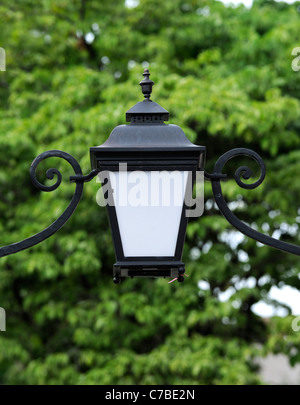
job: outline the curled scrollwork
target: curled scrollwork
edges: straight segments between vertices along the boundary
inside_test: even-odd
[[[252,176],[252,171],[249,167],[245,166],[241,166],[236,170],[235,175],[235,179],[238,185],[242,188],[249,189],[253,189],[257,187],[263,182],[265,175],[265,170],[262,166],[261,169],[261,173],[260,177],[256,182],[250,183],[245,183],[239,178],[242,177],[246,180],[250,179]]]
[[[83,182],[86,180],[76,180],[76,187],[71,201],[66,209],[59,218],[54,221],[50,226],[37,234],[19,242],[9,245],[0,248],[0,257],[6,256],[31,247],[39,243],[48,238],[60,229],[68,220],[75,210],[80,200],[83,190]],[[46,175],[48,179],[53,180],[56,175],[56,181],[53,185],[49,186],[44,185],[37,180],[36,174],[36,170],[40,162],[50,157],[56,157],[65,159],[72,167],[76,176],[80,179],[82,175],[81,167],[74,157],[65,152],[57,150],[52,150],[40,154],[32,163],[30,170],[30,176],[33,183],[37,188],[43,191],[50,192],[57,189],[61,183],[62,179],[62,176],[59,170],[51,168],[47,170]]]
[[[247,166],[240,166],[236,171],[234,176],[237,183],[241,188],[248,189],[253,189],[259,186],[263,182],[265,177],[266,171],[265,165],[261,157],[255,152],[249,149],[245,148],[236,148],[227,152],[220,157],[217,161],[215,165],[214,172],[217,173],[221,173],[226,163],[231,159],[237,156],[245,156],[250,157],[258,163],[260,167],[260,175],[259,179],[255,182],[251,183],[244,183],[241,179],[241,177],[246,180],[250,179],[252,176],[252,170]]]
[[[36,170],[39,164],[44,160],[50,157],[56,157],[65,159],[72,166],[74,171],[76,175],[82,175],[82,172],[80,166],[74,157],[67,153],[62,151],[56,150],[52,150],[43,153],[36,157],[32,163],[30,169],[30,174],[31,180],[35,187],[42,191],[49,192],[56,190],[60,185],[62,180],[62,176],[59,170],[52,168],[48,169],[46,173],[46,177],[52,181],[55,175],[57,178],[56,182],[52,186],[48,186],[44,185],[37,180],[36,174]]]
[[[57,178],[57,179],[56,183],[51,186],[48,186],[44,185],[37,180],[36,175],[35,173],[31,175],[31,179],[33,184],[39,189],[42,191],[48,192],[56,190],[60,185],[62,180],[62,176],[59,170],[53,168],[46,170],[46,177],[52,181],[56,174]]]
[[[260,176],[258,180],[252,183],[244,183],[241,179],[247,180],[251,178],[252,172],[250,168],[246,166],[242,166],[237,169],[235,173],[235,180],[239,186],[245,189],[253,189],[259,186],[263,181],[265,177],[266,171],[264,163],[261,157],[255,152],[246,148],[235,148],[222,155],[217,161],[214,168],[214,173],[205,175],[212,183],[212,188],[215,200],[219,209],[229,223],[233,225],[234,227],[245,235],[264,244],[283,251],[297,255],[300,255],[300,247],[293,244],[281,241],[259,232],[255,230],[237,218],[230,209],[224,198],[220,182],[225,175],[222,172],[225,165],[229,160],[235,157],[244,155],[253,159],[260,165]]]

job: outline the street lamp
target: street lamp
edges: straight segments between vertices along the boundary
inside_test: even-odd
[[[75,173],[69,180],[76,183],[75,192],[69,205],[62,215],[47,228],[41,232],[20,242],[0,248],[0,257],[12,254],[28,248],[41,242],[55,233],[64,225],[76,209],[83,191],[83,185],[98,175],[102,184],[117,260],[114,266],[114,282],[119,283],[123,277],[173,277],[183,282],[185,269],[182,261],[182,254],[191,203],[196,201],[192,198],[192,191],[197,179],[204,178],[212,183],[213,195],[220,211],[231,224],[242,233],[262,243],[293,254],[300,255],[300,247],[272,238],[253,229],[238,219],[231,211],[222,194],[221,180],[226,180],[227,174],[222,173],[225,164],[234,157],[244,155],[254,159],[260,167],[260,178],[252,184],[244,183],[242,179],[248,179],[253,175],[247,166],[240,166],[235,173],[235,179],[240,188],[253,189],[260,185],[265,177],[265,165],[260,156],[250,149],[238,148],[228,151],[217,160],[212,174],[204,171],[206,147],[192,144],[179,126],[164,124],[169,118],[169,112],[150,99],[153,83],[146,68],[143,74],[144,78],[140,83],[145,100],[139,102],[126,112],[126,120],[130,124],[117,126],[104,144],[90,148],[91,166],[92,170],[87,176],[83,175],[79,164],[72,156],[65,152],[53,150],[42,153],[31,163],[30,176],[35,186],[43,191],[49,192],[58,188],[62,179],[61,173],[56,169],[49,169],[46,173],[47,179],[53,179],[56,175],[56,182],[51,186],[42,185],[36,178],[36,169],[40,162],[49,157],[60,157],[69,162]],[[198,215],[203,214],[200,208]]]
[[[90,148],[92,170],[100,171],[102,186],[106,180],[110,197],[107,206],[117,261],[114,267],[114,279],[117,283],[121,277],[140,276],[158,276],[175,277],[183,281],[184,265],[181,260],[188,218],[186,214],[188,202],[191,198],[191,189],[195,181],[196,171],[204,171],[205,147],[193,145],[178,126],[164,124],[169,118],[169,112],[150,99],[153,83],[149,78],[149,72],[146,68],[143,79],[140,83],[145,99],[132,107],[126,114],[126,119],[130,124],[117,126],[103,145]],[[138,199],[135,193],[141,193]],[[132,197],[130,202],[128,196]]]

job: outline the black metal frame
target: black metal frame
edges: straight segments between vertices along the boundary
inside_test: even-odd
[[[235,173],[235,180],[239,186],[245,189],[253,189],[259,186],[265,178],[266,170],[262,158],[255,152],[246,148],[236,148],[225,153],[216,162],[213,173],[204,172],[206,180],[211,181],[214,198],[220,211],[231,225],[245,235],[261,243],[291,254],[300,255],[300,246],[278,240],[255,230],[237,218],[228,206],[222,193],[221,180],[226,180],[227,174],[221,173],[225,165],[230,159],[239,156],[246,156],[255,160],[260,168],[260,176],[258,180],[252,183],[244,183],[241,179],[249,180],[253,174],[248,166],[240,166]],[[70,182],[76,182],[76,187],[72,199],[65,211],[48,227],[37,234],[19,242],[5,246],[0,248],[0,257],[7,256],[29,248],[40,243],[54,234],[67,222],[75,210],[82,196],[84,183],[93,179],[103,168],[94,169],[87,175],[83,175],[79,163],[68,153],[57,150],[52,150],[40,154],[32,163],[30,170],[30,176],[33,183],[39,190],[49,192],[56,190],[62,182],[62,174],[56,169],[52,168],[47,170],[46,175],[49,180],[57,177],[55,184],[48,186],[41,184],[36,178],[36,169],[40,162],[50,157],[64,158],[73,168],[75,175],[70,176]],[[177,254],[172,258],[142,258],[127,258],[126,264],[123,260],[121,238],[114,240],[116,248],[117,260],[114,269],[115,282],[119,282],[121,276],[149,276],[178,277],[178,281],[183,281],[184,265]],[[178,243],[183,245],[186,225],[183,221],[187,221],[182,213]],[[116,215],[112,214],[109,219],[115,218],[116,222],[110,225],[118,228]],[[170,170],[170,166],[160,166],[160,170]],[[181,166],[181,170],[187,170],[187,166]],[[138,169],[146,169],[145,164]],[[180,249],[176,248],[177,253],[182,250],[180,245]],[[116,170],[116,167],[110,167],[110,170]],[[114,237],[119,233],[113,233]],[[120,274],[123,267],[124,272]],[[195,166],[192,171],[195,173]]]
[[[145,257],[125,256],[123,248],[115,206],[111,204],[106,205],[117,260],[113,267],[114,282],[118,285],[123,277],[172,277],[177,278],[181,282],[184,280],[185,266],[182,260],[182,254],[188,220],[185,214],[188,207],[186,205],[187,193],[184,199],[179,228],[177,241],[174,256],[153,256]],[[122,154],[113,150],[107,161],[103,156],[103,151],[96,148],[91,148],[95,165],[99,168],[100,172],[115,171],[119,171],[119,163],[126,163],[128,172],[139,170],[144,171],[188,171],[192,177],[191,182],[193,187],[195,180],[195,175],[199,168],[199,149],[196,155],[189,150],[188,157],[181,153],[181,160],[173,151],[163,150],[155,150],[151,152],[147,150],[139,152],[140,162],[132,151],[127,152],[122,149]],[[111,196],[112,194],[111,186],[109,182],[105,184]],[[132,153],[132,158],[129,160],[124,158]],[[200,151],[205,153],[205,147]]]
[[[72,156],[65,152],[54,150],[42,153],[32,163],[30,170],[30,176],[33,183],[39,190],[49,192],[57,189],[61,183],[62,175],[57,169],[49,169],[46,173],[47,178],[52,180],[56,176],[56,182],[50,186],[46,186],[37,181],[36,170],[40,162],[50,157],[57,157],[65,159],[73,168],[75,175],[70,176],[70,181],[77,184],[71,201],[65,211],[47,228],[37,234],[17,243],[5,246],[0,248],[0,257],[6,256],[34,246],[56,233],[68,220],[76,209],[82,195],[84,183],[90,181],[101,171],[118,171],[120,163],[126,163],[128,171],[138,170],[149,171],[173,170],[188,171],[193,175],[192,184],[194,184],[196,171],[204,171],[206,147],[192,144],[185,135],[181,128],[175,125],[167,125],[163,123],[169,119],[169,113],[158,104],[149,99],[152,91],[153,81],[149,79],[150,73],[146,68],[143,74],[144,78],[140,83],[145,100],[136,104],[126,114],[126,120],[131,124],[117,126],[104,144],[90,148],[90,152],[92,171],[87,175],[83,175],[79,164]],[[185,269],[181,258],[188,219],[185,214],[186,206],[184,202],[180,223],[178,238],[174,257],[125,257],[122,245],[115,207],[109,204],[108,209],[109,217],[117,260],[114,266],[114,282],[119,283],[122,277],[145,276],[175,277],[182,282]],[[264,244],[289,253],[300,255],[300,247],[271,237],[254,230],[235,216],[224,199],[220,181],[227,179],[227,174],[222,173],[225,164],[231,159],[237,156],[246,156],[256,160],[261,170],[259,179],[252,183],[244,183],[240,178],[249,179],[252,175],[251,169],[246,166],[239,167],[235,173],[235,180],[240,187],[247,189],[253,189],[257,187],[263,182],[266,172],[264,162],[256,152],[246,148],[236,148],[225,153],[216,162],[213,173],[204,172],[205,179],[211,181],[214,198],[220,211],[224,215],[228,222],[245,235]]]

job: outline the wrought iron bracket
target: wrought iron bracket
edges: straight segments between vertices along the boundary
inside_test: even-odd
[[[87,176],[83,175],[79,164],[74,157],[67,153],[59,150],[51,150],[41,154],[35,158],[30,167],[30,177],[33,183],[39,190],[49,192],[56,190],[61,185],[62,177],[60,171],[54,168],[48,169],[45,176],[52,181],[56,175],[56,181],[53,185],[47,186],[39,182],[36,175],[36,170],[40,162],[48,158],[53,157],[63,158],[65,160],[71,165],[75,173],[75,176],[70,176],[70,181],[76,183],[74,194],[68,206],[59,218],[58,218],[48,227],[42,231],[30,237],[19,242],[4,246],[0,248],[0,257],[7,256],[29,248],[43,241],[51,236],[59,230],[69,219],[77,207],[82,195],[84,183],[89,181],[95,177],[99,171],[97,170],[92,170]]]
[[[246,189],[253,189],[259,186],[263,181],[265,177],[266,171],[265,165],[261,157],[255,152],[246,148],[236,148],[227,152],[220,157],[215,164],[213,173],[204,173],[205,179],[211,181],[214,198],[220,211],[231,225],[245,235],[261,243],[283,251],[297,255],[300,255],[300,247],[293,244],[278,240],[255,230],[239,219],[236,216],[230,209],[223,195],[220,181],[227,179],[227,174],[222,173],[225,164],[231,159],[238,156],[246,156],[255,160],[258,164],[260,168],[260,175],[258,180],[252,183],[244,183],[241,179],[247,180],[251,178],[252,172],[248,166],[240,166],[236,171],[234,176],[235,180],[240,187]],[[56,182],[50,186],[40,183],[37,179],[36,170],[40,162],[48,158],[53,157],[63,158],[71,165],[76,175],[70,176],[69,180],[76,184],[75,190],[72,198],[68,206],[62,214],[48,227],[42,231],[34,235],[19,242],[4,246],[0,248],[0,257],[7,256],[29,248],[43,241],[51,236],[59,230],[69,219],[77,207],[83,192],[84,183],[90,181],[99,173],[99,169],[94,169],[88,175],[83,175],[79,164],[74,157],[67,153],[59,150],[50,150],[39,155],[32,163],[30,169],[30,176],[33,183],[39,190],[49,192],[56,190],[60,185],[62,180],[62,176],[59,170],[53,168],[46,170],[46,177],[52,181],[56,175]]]
[[[293,244],[278,240],[255,230],[237,218],[235,214],[230,209],[224,198],[220,181],[226,179],[227,175],[221,173],[226,163],[231,159],[238,156],[246,156],[255,160],[260,167],[260,175],[258,180],[252,183],[244,183],[241,179],[241,177],[246,180],[250,179],[252,175],[251,169],[247,166],[240,166],[236,171],[234,177],[236,182],[241,188],[248,189],[253,189],[259,186],[264,180],[266,172],[265,164],[260,156],[255,152],[246,148],[235,148],[223,154],[216,162],[214,168],[214,173],[210,174],[205,172],[205,178],[210,181],[211,181],[214,198],[219,209],[229,223],[242,233],[247,236],[261,243],[283,251],[297,255],[300,255],[300,247]]]
[[[87,175],[80,175],[70,176],[70,182],[88,182],[92,180],[100,171],[100,169],[94,169]]]

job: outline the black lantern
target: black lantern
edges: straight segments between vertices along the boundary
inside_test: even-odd
[[[104,144],[90,149],[92,171],[87,175],[83,175],[80,166],[74,157],[63,151],[53,150],[42,153],[31,163],[30,176],[33,184],[42,191],[50,192],[58,188],[61,183],[62,175],[57,169],[48,169],[46,175],[49,180],[56,176],[56,182],[50,186],[41,184],[36,178],[36,169],[40,162],[50,157],[64,158],[73,168],[75,175],[70,176],[70,181],[77,183],[71,202],[63,213],[47,228],[37,234],[19,242],[0,248],[0,258],[31,247],[50,237],[64,225],[76,209],[82,195],[84,183],[99,175],[105,195],[117,261],[114,266],[114,282],[119,283],[123,277],[173,277],[183,282],[185,270],[182,255],[189,210],[192,197],[192,191],[197,175],[202,174],[204,178],[212,183],[212,191],[219,210],[236,229],[259,242],[292,254],[300,255],[300,247],[274,238],[259,232],[237,218],[225,200],[222,192],[221,181],[227,179],[227,174],[223,173],[224,166],[230,159],[244,155],[256,161],[260,168],[260,177],[252,183],[246,182],[253,174],[248,166],[239,166],[234,175],[235,181],[241,188],[254,189],[263,182],[266,172],[264,162],[256,152],[246,148],[237,148],[227,151],[216,161],[213,173],[207,173],[204,169],[206,147],[193,145],[178,126],[165,124],[170,114],[158,104],[150,100],[153,83],[149,78],[149,71],[145,68],[144,79],[140,83],[145,100],[136,104],[126,114],[126,119],[130,124],[116,127]],[[128,197],[135,197],[130,202]],[[163,204],[166,196],[167,203]]]
[[[105,189],[108,212],[117,261],[114,266],[114,280],[117,284],[122,277],[144,276],[173,277],[183,280],[184,264],[181,260],[188,218],[187,207],[197,171],[204,171],[205,147],[193,145],[178,126],[164,124],[169,118],[169,112],[150,99],[153,81],[149,79],[149,71],[145,68],[144,79],[140,83],[145,100],[134,105],[126,114],[126,121],[131,124],[117,126],[103,145],[90,148],[92,169],[99,171],[102,184]],[[138,199],[129,201],[128,196],[140,194]]]

